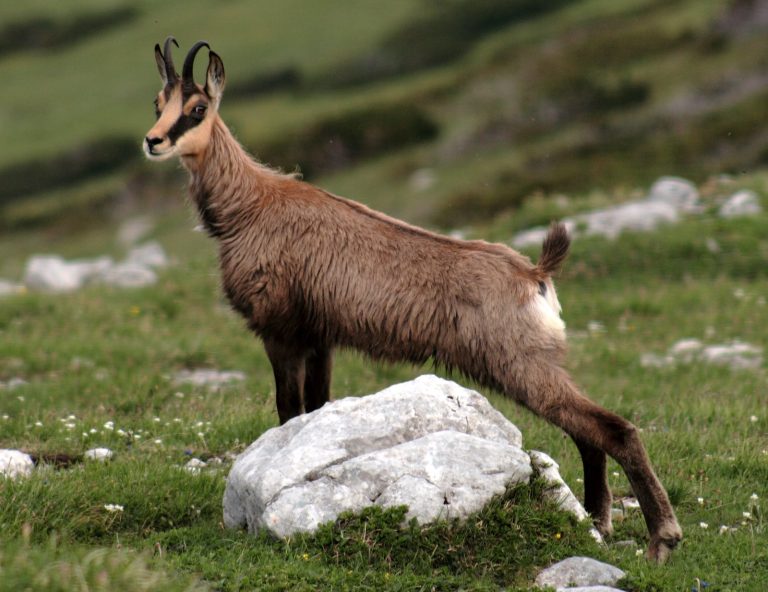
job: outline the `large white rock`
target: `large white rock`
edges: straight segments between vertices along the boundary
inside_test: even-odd
[[[422,376],[411,382],[395,385],[376,394],[361,398],[351,397],[335,401],[312,413],[298,416],[279,428],[270,429],[237,458],[229,474],[224,497],[224,523],[231,528],[246,527],[251,533],[264,528],[279,537],[313,529],[347,511],[358,511],[373,504],[385,507],[408,505],[408,516],[423,524],[439,519],[461,518],[480,509],[495,495],[503,493],[508,484],[528,482],[533,471],[530,457],[523,451],[520,431],[489,404],[480,394],[434,376]],[[579,517],[587,515],[581,507]]]
[[[34,467],[34,463],[31,457],[27,454],[17,450],[7,449],[0,449],[0,477],[16,478],[30,475]]]

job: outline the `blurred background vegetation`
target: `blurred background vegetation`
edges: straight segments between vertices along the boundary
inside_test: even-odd
[[[153,120],[152,101],[159,87],[152,47],[171,33],[181,42],[177,62],[194,41],[205,38],[223,58],[229,79],[221,113],[242,143],[262,161],[286,170],[300,170],[308,180],[416,223],[444,229],[491,220],[502,212],[514,211],[533,196],[643,187],[661,174],[678,174],[700,183],[711,175],[757,169],[768,164],[768,35],[768,0],[389,0],[385,6],[373,0],[202,1],[30,0],[0,6],[0,76],[3,86],[0,114],[0,229],[5,233],[43,227],[69,232],[134,212],[180,205],[185,176],[176,166],[145,163],[140,142]],[[201,77],[207,60],[203,56],[196,70]]]

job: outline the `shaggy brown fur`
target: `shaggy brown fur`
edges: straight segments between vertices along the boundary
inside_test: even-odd
[[[191,176],[190,193],[209,233],[218,240],[223,287],[232,305],[263,340],[274,371],[278,414],[281,422],[323,405],[329,398],[332,350],[339,347],[358,349],[375,358],[423,363],[430,358],[510,397],[569,433],[581,452],[585,477],[585,505],[602,533],[611,533],[611,494],[606,482],[605,453],[616,459],[624,469],[641,504],[651,536],[649,556],[662,562],[682,536],[666,493],[652,469],[634,425],[595,404],[579,392],[561,366],[567,345],[551,276],[566,258],[570,241],[563,224],[554,224],[546,237],[538,264],[502,245],[451,239],[407,224],[263,166],[250,158],[216,113],[225,80],[220,58],[211,51],[205,88],[193,84],[190,65],[201,43],[191,50],[183,69],[191,74],[178,78],[170,58],[170,42],[166,42],[165,55],[156,47],[157,66],[166,85],[158,97],[159,120],[146,137],[145,150],[152,159],[178,154]],[[176,138],[169,136],[169,130],[186,130]]]

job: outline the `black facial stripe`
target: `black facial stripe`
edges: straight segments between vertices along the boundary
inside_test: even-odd
[[[168,137],[172,145],[175,144],[178,138],[188,131],[201,123],[202,119],[196,118],[182,114],[170,129],[168,132]]]

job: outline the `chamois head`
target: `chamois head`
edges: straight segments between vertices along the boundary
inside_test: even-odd
[[[144,141],[144,150],[148,158],[155,160],[163,160],[177,154],[184,158],[194,159],[203,153],[210,137],[212,123],[216,117],[225,82],[225,75],[222,61],[206,42],[200,41],[193,45],[185,59],[181,76],[176,72],[171,55],[172,44],[179,45],[170,35],[165,41],[163,51],[158,43],[155,47],[155,57],[159,73],[164,85],[155,100],[155,110],[157,121],[147,134]],[[193,71],[195,55],[204,46],[209,48],[209,61],[204,87],[194,82]]]

